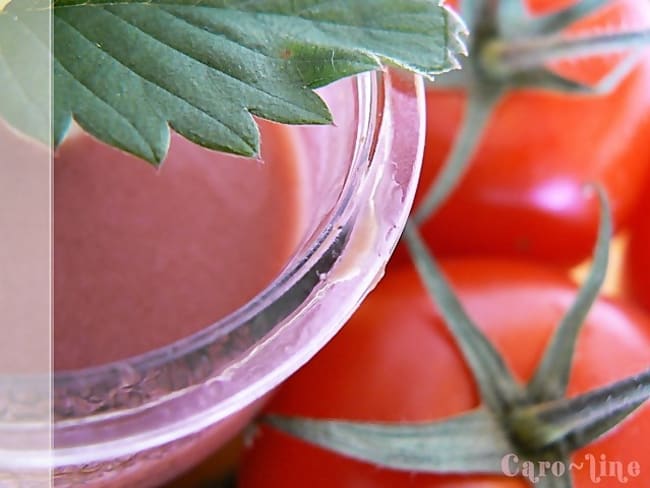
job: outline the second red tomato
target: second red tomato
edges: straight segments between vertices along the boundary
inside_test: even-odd
[[[436,216],[425,222],[422,231],[437,255],[490,255],[531,258],[562,265],[575,264],[590,256],[595,240],[598,218],[598,206],[594,197],[585,197],[584,186],[590,183],[602,183],[611,199],[616,227],[620,229],[626,225],[639,196],[641,183],[648,171],[650,158],[650,55],[644,55],[636,68],[611,94],[586,96],[522,90],[510,92],[495,109],[467,173],[462,182]],[[438,172],[458,131],[466,99],[465,93],[459,90],[439,90],[433,85],[427,92],[428,124],[424,167],[415,209],[422,199],[424,191]],[[572,31],[588,32],[596,27],[602,29],[639,26],[650,23],[650,3],[633,0],[621,0],[573,26]],[[595,81],[614,65],[611,58],[590,58],[556,67],[565,75],[585,81]],[[537,0],[528,3],[536,13],[549,11],[574,2]]]

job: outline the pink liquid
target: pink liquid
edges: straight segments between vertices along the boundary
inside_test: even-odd
[[[54,165],[54,318],[53,338],[55,370],[76,369],[115,361],[167,345],[207,326],[248,302],[277,276],[295,249],[300,228],[299,176],[296,152],[288,128],[265,123],[263,130],[262,162],[229,156],[200,148],[177,136],[173,136],[169,156],[160,170],[83,135],[72,136],[58,151]]]

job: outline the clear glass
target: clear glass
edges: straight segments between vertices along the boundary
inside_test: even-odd
[[[254,416],[265,395],[313,356],[341,327],[383,274],[384,267],[401,234],[414,196],[424,143],[424,102],[422,81],[417,77],[389,72],[365,74],[336,83],[319,91],[334,113],[335,126],[296,126],[301,160],[305,162],[304,201],[304,232],[298,250],[277,279],[248,304],[214,324],[167,347],[118,362],[78,371],[54,374],[54,486],[154,487],[194,465],[233,436]],[[30,453],[30,464],[48,463],[51,458],[45,453]]]

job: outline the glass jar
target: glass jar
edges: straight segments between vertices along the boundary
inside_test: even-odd
[[[424,143],[424,105],[422,79],[388,71],[365,74],[338,82],[319,91],[334,115],[335,125],[293,127],[304,167],[303,212],[305,219],[298,249],[274,282],[243,307],[214,324],[169,346],[117,362],[83,370],[55,373],[53,383],[53,474],[55,486],[154,487],[186,470],[230,439],[253,418],[267,394],[314,355],[341,327],[380,278],[403,228],[414,196]],[[33,465],[49,462],[51,458],[44,453],[33,453]]]

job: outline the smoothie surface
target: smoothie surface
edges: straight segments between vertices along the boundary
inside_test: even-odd
[[[173,134],[169,156],[160,169],[98,142],[86,134],[72,135],[56,152],[54,164],[54,273],[54,314],[53,341],[55,370],[67,370],[94,366],[136,355],[170,344],[211,324],[242,306],[268,285],[280,272],[294,251],[300,234],[300,176],[297,151],[289,129],[275,124],[262,123],[262,162],[205,150]]]

